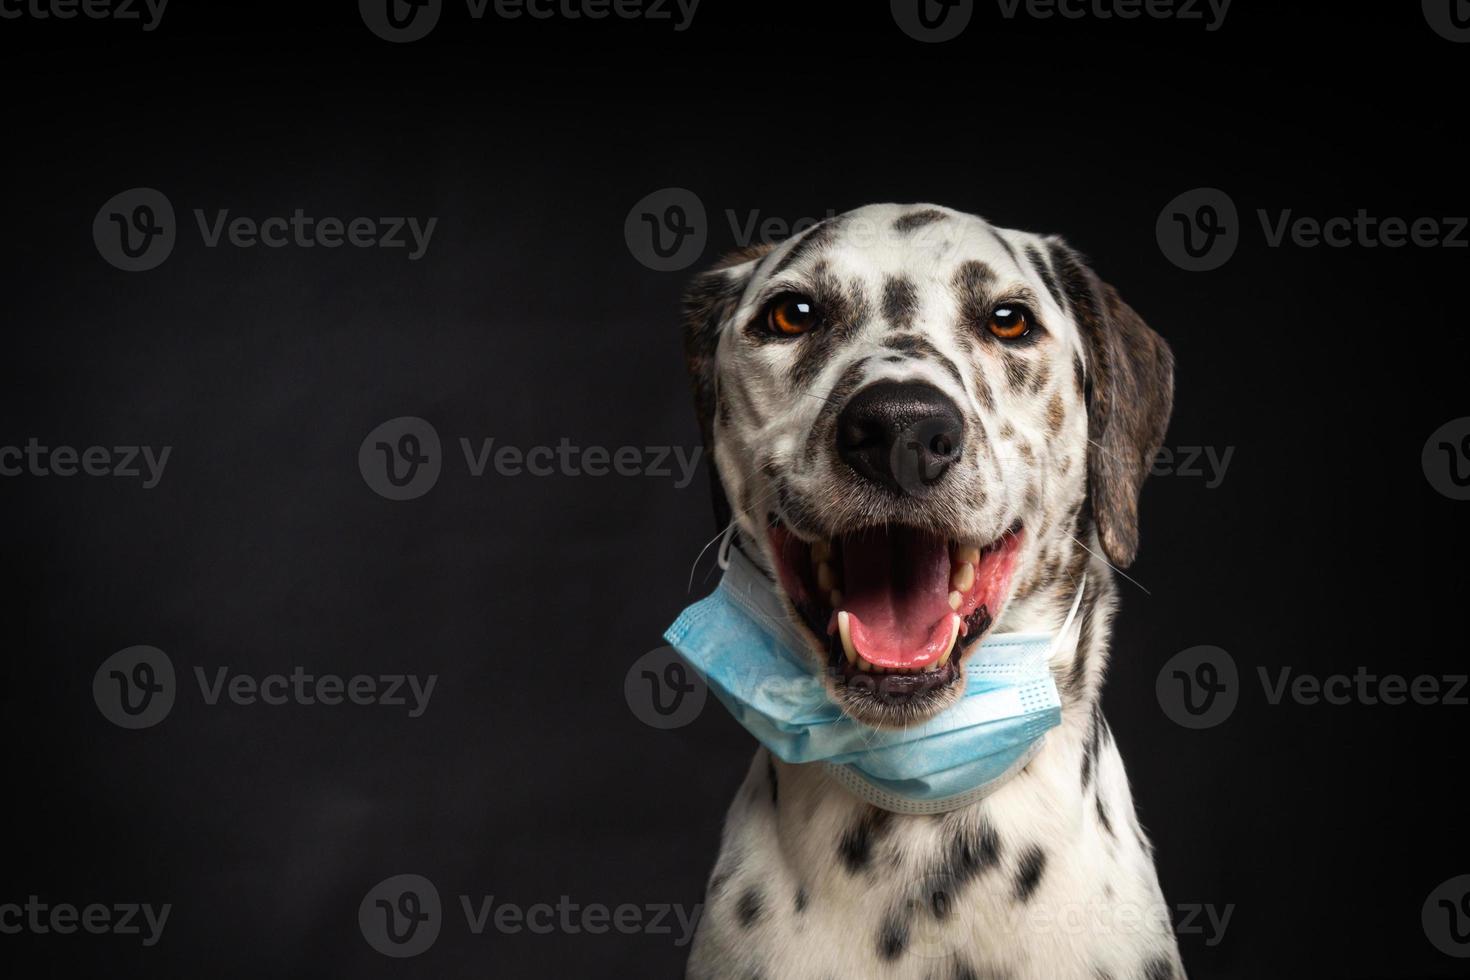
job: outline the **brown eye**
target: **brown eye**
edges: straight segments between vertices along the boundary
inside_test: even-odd
[[[816,305],[810,298],[799,294],[786,294],[775,299],[768,308],[768,324],[773,333],[788,336],[795,336],[805,333],[817,325],[819,318]]]
[[[1014,340],[1026,336],[1032,328],[1032,314],[1027,308],[1019,304],[1002,304],[994,309],[988,323],[988,329],[994,336],[1006,340]]]

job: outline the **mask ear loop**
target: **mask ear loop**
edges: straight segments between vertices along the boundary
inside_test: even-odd
[[[1076,596],[1070,610],[1058,632],[1056,639],[1057,649],[1065,643],[1078,612],[1084,595],[1087,583],[1087,576],[1084,575],[1078,588]],[[1078,638],[1080,639],[1080,625]]]
[[[730,562],[729,554],[736,530],[736,524],[733,519],[722,534],[716,560],[719,567],[722,571],[728,570]]]

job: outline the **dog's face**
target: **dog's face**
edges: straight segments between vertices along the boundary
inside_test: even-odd
[[[736,256],[696,279],[686,298],[686,341],[700,415],[724,497],[749,549],[772,571],[839,704],[855,718],[873,725],[907,724],[941,711],[960,695],[964,661],[984,634],[1016,604],[1070,602],[1091,550],[1127,566],[1137,547],[1137,493],[1164,432],[1172,393],[1172,362],[1167,346],[1058,240],[994,228],[980,218],[930,206],[878,205],[837,216],[778,246]]]

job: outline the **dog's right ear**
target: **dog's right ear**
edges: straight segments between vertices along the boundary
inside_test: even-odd
[[[775,246],[759,245],[733,252],[693,279],[683,294],[683,318],[685,357],[693,392],[695,408],[702,436],[717,525],[722,529],[731,521],[731,509],[723,489],[713,454],[713,435],[716,414],[719,410],[719,396],[716,378],[716,355],[721,331],[738,306],[739,301],[759,262]]]

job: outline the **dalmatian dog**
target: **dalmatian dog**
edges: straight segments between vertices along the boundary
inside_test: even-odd
[[[1165,431],[1172,404],[1173,357],[1166,343],[1059,238],[997,228],[978,217],[931,205],[874,205],[833,217],[786,241],[731,256],[695,279],[685,295],[686,352],[721,522],[733,521],[738,546],[776,584],[832,697],[853,720],[878,728],[914,724],[954,706],[966,679],[962,667],[990,631],[1057,631],[1075,605],[1073,623],[1049,663],[1062,703],[1062,720],[1028,764],[979,801],[941,814],[903,815],[862,802],[815,765],[789,765],[760,749],[730,810],[687,969],[689,978],[961,980],[1183,980],[1176,938],[1117,748],[1098,705],[1118,591],[1113,574],[1136,558],[1139,491]],[[961,630],[934,630],[951,608],[964,618]]]

